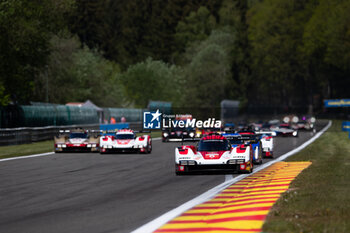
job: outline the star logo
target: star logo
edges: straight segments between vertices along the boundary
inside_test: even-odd
[[[144,112],[143,123],[143,128],[146,129],[160,129],[161,127],[161,117],[162,113],[159,112],[159,108],[156,112]]]
[[[152,122],[157,119],[158,121],[159,116],[163,115],[160,113],[159,114],[159,109],[156,109],[158,110],[154,113],[151,113],[151,114],[153,117],[151,121]]]

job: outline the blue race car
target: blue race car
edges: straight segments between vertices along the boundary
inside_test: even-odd
[[[253,132],[249,131],[240,131],[237,133],[230,133],[222,134],[222,136],[226,137],[230,142],[233,148],[234,148],[243,144],[243,145],[247,145],[248,144],[252,146],[253,159],[253,163],[256,164],[262,164],[263,160],[262,157],[262,145],[260,140],[262,135],[258,135]]]

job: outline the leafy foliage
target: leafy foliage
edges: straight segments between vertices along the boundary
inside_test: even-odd
[[[172,101],[175,106],[203,105],[217,106],[222,99],[239,99],[241,103],[259,105],[263,104],[281,106],[291,109],[295,106],[314,106],[321,110],[322,98],[348,98],[350,50],[350,3],[345,0],[287,0],[176,0],[162,1],[148,0],[128,1],[124,0],[116,1],[53,0],[45,1],[4,0],[0,2],[0,101],[3,106],[9,103],[25,103],[31,100],[59,103],[90,100],[101,106],[129,106],[146,107],[149,100],[161,100]]]
[[[51,33],[65,26],[64,16],[67,12],[67,8],[72,9],[70,0],[52,1],[46,1],[44,2],[35,0],[31,1],[24,1],[20,0],[16,1],[8,0],[0,1],[0,80],[3,84],[5,88],[5,95],[11,94],[13,101],[27,102],[31,97],[34,90],[34,82],[35,78],[38,74],[40,69],[45,66],[50,52],[49,42]]]
[[[53,52],[49,55],[50,62],[45,70],[43,70],[36,86],[41,88],[37,88],[38,100],[43,99],[46,94],[46,88],[49,88],[48,95],[49,101],[55,103],[78,102],[83,102],[89,99],[98,105],[107,107],[114,106],[125,106],[125,99],[121,92],[121,88],[118,84],[117,79],[117,75],[120,70],[117,65],[104,59],[101,55],[85,46],[82,49],[80,43],[77,38],[67,35],[65,38],[53,37],[51,43],[53,47]]]
[[[234,97],[235,92],[236,84],[231,78],[231,58],[232,54],[230,52],[234,42],[234,36],[227,30],[214,30],[208,38],[208,39],[188,50],[185,56],[186,56],[189,62],[187,66],[183,69],[186,76],[186,88],[184,88],[185,100],[182,105],[189,106],[200,106],[202,107],[209,106],[213,107],[218,106],[222,99],[230,97]],[[229,96],[230,93],[233,96]]]
[[[149,58],[142,62],[138,63],[129,67],[127,71],[120,75],[120,80],[124,87],[125,94],[129,99],[133,100],[136,107],[140,107],[145,108],[150,100],[155,100],[176,101],[177,97],[180,94],[178,89],[173,87],[179,87],[181,80],[181,70],[174,66],[168,64],[161,61],[156,61],[150,58]]]

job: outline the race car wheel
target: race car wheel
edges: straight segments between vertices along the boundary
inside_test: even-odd
[[[108,150],[104,148],[100,148],[100,154],[107,154],[108,152]]]
[[[262,145],[260,145],[259,148],[259,164],[262,164],[263,162],[263,156],[262,153],[263,155],[262,149]]]
[[[149,146],[149,153],[153,152],[152,151],[152,141],[150,139]]]
[[[146,154],[151,153],[152,149],[152,143],[150,139],[149,141],[146,148],[145,152]]]
[[[262,159],[262,152],[261,147],[257,148],[256,148],[254,152],[254,157],[256,158],[257,156],[257,159],[255,159],[254,164],[262,164],[263,160]]]

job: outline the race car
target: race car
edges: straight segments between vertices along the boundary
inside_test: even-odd
[[[119,152],[132,152],[151,153],[152,149],[152,143],[151,136],[149,135],[136,136],[135,132],[130,129],[122,129],[115,131],[107,131],[104,135],[100,137],[100,154],[106,153]]]
[[[268,158],[273,158],[273,151],[274,143],[273,134],[269,133],[264,133],[266,134],[262,134],[261,139],[260,138],[262,149],[262,153],[263,157]]]
[[[280,124],[280,125],[276,127],[272,127],[271,130],[275,132],[277,136],[289,136],[298,137],[298,131],[297,129],[293,129],[290,125],[291,124]]]
[[[56,153],[61,152],[98,152],[99,150],[99,145],[100,131],[96,130],[90,130],[76,129],[74,130],[61,130],[59,131],[59,135],[54,137],[54,141],[55,151]]]
[[[175,141],[190,140],[194,140],[195,138],[195,130],[192,128],[179,128],[179,127],[177,128],[163,129],[162,132],[162,142]]]
[[[224,136],[229,140],[233,147],[235,147],[239,146],[243,144],[248,144],[252,147],[253,155],[253,163],[256,164],[262,164],[263,161],[262,156],[263,158],[262,151],[261,136],[256,134],[252,131],[239,131],[238,133],[232,134],[221,134]]]
[[[251,173],[253,169],[252,147],[249,145],[241,145],[235,148],[233,148],[228,140],[224,137],[220,135],[209,135],[204,137],[198,142],[197,146],[191,145],[185,145],[175,148],[175,169],[176,175],[189,174],[187,173],[198,171],[225,171],[232,172],[236,171],[241,172]]]
[[[314,131],[315,129],[314,130],[314,126],[316,119],[313,117],[309,117],[303,116],[295,125],[295,127],[299,130],[305,130],[312,131],[310,130]]]
[[[203,137],[213,134],[220,134],[224,132],[225,131],[221,131],[224,129],[219,128],[215,128],[215,127],[213,128],[197,128],[195,129],[195,133],[194,140],[199,140]]]

